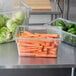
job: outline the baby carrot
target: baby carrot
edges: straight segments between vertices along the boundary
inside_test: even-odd
[[[17,40],[20,52],[22,55],[24,52],[24,55],[29,55],[43,57],[56,57],[57,55],[56,54],[59,42],[60,41],[50,39],[46,40],[47,39],[40,39],[43,38],[59,38],[59,35],[57,34],[46,34],[34,33],[34,34],[28,31],[25,31],[17,36],[24,38],[24,37],[27,39],[19,39]],[[31,39],[28,39],[29,38]],[[34,39],[33,40],[33,38],[34,38]],[[37,38],[39,39],[36,39]]]

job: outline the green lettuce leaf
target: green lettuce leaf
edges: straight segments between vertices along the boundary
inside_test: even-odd
[[[15,13],[12,19],[19,25],[22,25],[24,21],[25,17],[25,13],[22,11],[18,11],[20,12]]]
[[[17,26],[18,26],[16,22],[11,19],[9,20],[8,20],[6,25],[7,27],[10,31],[11,32],[15,32]]]

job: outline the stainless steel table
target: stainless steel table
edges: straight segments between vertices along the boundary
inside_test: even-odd
[[[58,57],[56,58],[41,58],[27,57],[20,57],[18,56],[18,52],[17,47],[15,42],[10,42],[12,43],[1,44],[0,47],[0,66],[2,67],[3,66],[5,68],[57,68],[55,67],[60,68],[64,68],[68,67],[73,68],[71,67],[76,67],[76,48],[75,48],[64,43],[61,43],[58,51]]]

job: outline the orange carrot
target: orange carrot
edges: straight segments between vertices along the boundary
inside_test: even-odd
[[[59,35],[57,34],[47,34],[47,37],[52,38],[59,38]]]
[[[25,55],[30,56],[28,55],[33,56],[47,57],[56,57],[57,55],[56,54],[59,42],[59,40],[53,40],[47,39],[49,40],[45,39],[40,39],[43,38],[59,38],[59,35],[57,34],[47,34],[33,33],[35,34],[28,32],[30,31],[24,31],[24,32],[18,35],[17,36],[25,38],[28,38],[26,39],[19,39],[17,40],[18,44],[18,45],[20,52],[21,55]],[[40,38],[38,39],[32,39],[33,38]],[[30,39],[28,39],[29,37]]]

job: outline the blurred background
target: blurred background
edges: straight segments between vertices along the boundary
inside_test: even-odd
[[[56,3],[57,0],[40,0],[40,3],[39,0],[38,0],[38,2],[36,2],[37,0],[22,0],[27,3],[32,9],[35,9],[35,11],[34,14],[31,14],[31,16],[30,16],[30,21],[29,21],[30,23],[34,24],[34,23],[46,23],[49,22],[52,16],[50,16],[50,14],[48,14],[50,8],[53,13],[56,13],[57,11],[59,11],[58,7]],[[68,14],[67,14],[67,0],[64,0],[64,5],[65,6],[63,12],[64,12],[64,18],[66,18],[67,16],[68,15],[68,19],[72,20],[72,21],[76,21],[76,8],[75,7],[76,7],[76,0],[69,0],[69,9],[71,9],[68,11]],[[0,9],[9,9],[13,7],[14,4],[18,3],[18,0],[0,0]],[[43,5],[43,3],[46,3],[44,8],[47,7],[46,10],[42,9],[43,6],[40,6],[40,4],[42,3],[42,5]],[[46,11],[47,12],[47,14],[46,13],[44,14],[44,12],[42,12],[42,14],[41,15],[39,11]],[[63,2],[63,0],[58,0],[61,1],[60,4],[62,6],[62,4],[61,3]],[[50,7],[49,4],[47,4],[48,3],[48,1],[50,1]],[[39,3],[39,5],[37,4],[36,3]],[[34,10],[30,11],[33,12]],[[60,15],[59,17],[61,17]],[[39,12],[39,15],[38,12]],[[11,6],[9,7],[9,6]],[[39,8],[41,8],[39,9]],[[37,11],[37,10],[39,10]],[[36,3],[35,2],[36,2]],[[48,11],[48,12],[47,11]],[[37,13],[37,14],[36,14]]]

